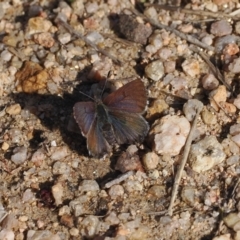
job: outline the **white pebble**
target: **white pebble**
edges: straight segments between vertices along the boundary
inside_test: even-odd
[[[126,181],[125,185],[126,189],[128,192],[141,191],[143,190],[143,185],[138,181],[133,180],[130,180]]]
[[[149,134],[154,136],[153,146],[153,150],[154,150],[159,154],[170,154],[171,156],[175,156],[179,154],[186,141],[186,139],[190,130],[190,124],[186,118],[185,117],[173,116],[165,116],[158,120],[154,123],[153,128]]]
[[[7,50],[6,50],[2,51],[2,53],[0,55],[0,56],[2,60],[7,62],[11,60],[12,56],[12,54]]]
[[[156,168],[159,162],[159,158],[157,154],[154,152],[148,152],[150,153],[146,153],[143,157],[143,160],[144,166],[147,167],[145,168],[149,170],[154,169]]]
[[[209,90],[213,90],[217,88],[219,84],[219,82],[215,77],[213,74],[206,74],[202,79],[202,84],[204,89]]]
[[[120,185],[114,185],[111,187],[110,188],[108,192],[109,196],[113,199],[117,198],[118,197],[123,195],[124,194],[124,190],[122,186]]]
[[[154,61],[149,64],[145,67],[145,73],[147,77],[155,81],[157,81],[161,79],[163,77],[164,73],[164,68],[163,64],[161,60],[158,60]]]
[[[13,231],[11,230],[6,229],[2,229],[0,232],[0,239],[5,240],[14,240],[15,239],[15,235]]]
[[[220,163],[226,158],[226,154],[224,153],[222,145],[219,143],[215,136],[206,136],[205,138],[198,142],[192,145],[191,147],[189,159],[190,159],[192,169],[198,173],[209,170],[215,166],[216,165]]]
[[[58,35],[58,39],[61,43],[62,44],[68,44],[66,43],[70,42],[71,38],[71,34],[69,33],[62,33]]]
[[[35,196],[31,189],[26,189],[23,194],[22,199],[23,202],[31,202],[35,200]]]
[[[52,152],[51,157],[52,160],[60,160],[64,158],[68,155],[68,148],[66,146],[62,146],[60,147],[51,147],[50,152]]]
[[[56,207],[57,206],[59,205],[62,204],[63,191],[63,187],[61,183],[58,183],[52,186],[52,193],[55,200]]]
[[[75,237],[79,236],[79,230],[76,228],[71,228],[69,231],[70,235]]]
[[[100,43],[104,41],[104,37],[99,33],[97,31],[94,31],[90,32],[90,33],[86,35],[86,38],[92,42],[94,42],[96,44]]]
[[[67,163],[63,162],[60,162],[58,161],[54,163],[53,168],[53,174],[62,174],[66,176],[68,176],[69,175],[71,170],[69,165]]]
[[[94,180],[83,180],[81,183],[81,184],[78,189],[80,192],[81,193],[91,192],[95,192],[100,190],[98,183]]]
[[[182,64],[183,71],[188,75],[191,77],[195,77],[200,74],[200,69],[199,62],[197,60],[193,59],[186,59]]]
[[[17,165],[19,165],[23,163],[27,160],[27,148],[23,146],[22,147],[18,147],[13,150],[13,154],[14,153],[11,157],[11,161],[12,161]]]
[[[97,234],[97,228],[99,224],[99,218],[97,216],[93,216],[92,215],[85,217],[81,223],[80,224],[81,232],[82,236],[86,236],[87,238],[91,238],[95,235]]]
[[[90,14],[96,12],[98,9],[98,4],[95,2],[91,3],[87,3],[85,7],[86,8],[86,12]]]
[[[189,100],[185,103],[183,107],[183,111],[185,115],[188,120],[189,121],[191,122],[195,117],[197,110],[197,109],[202,108],[203,108],[203,103],[196,99],[191,99]]]
[[[234,59],[232,63],[229,64],[228,68],[230,72],[235,73],[240,73],[240,58],[235,58],[237,59]]]
[[[239,95],[238,93],[237,98],[234,99],[233,103],[239,110],[240,108],[240,93]]]

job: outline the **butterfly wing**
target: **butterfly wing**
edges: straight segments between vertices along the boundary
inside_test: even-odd
[[[74,105],[73,110],[74,117],[78,125],[81,130],[82,134],[85,136],[87,135],[94,120],[95,116],[95,107],[94,102],[78,102]]]
[[[141,113],[144,111],[147,101],[147,96],[145,87],[143,83],[140,79],[138,79],[128,83],[114,92],[113,92],[103,99],[103,102],[105,105],[113,110],[119,110],[131,113]]]
[[[89,151],[89,154],[93,156],[98,157],[102,156],[106,153],[110,152],[111,151],[111,147],[108,143],[104,137],[102,132],[100,129],[99,123],[97,118],[95,118],[93,123],[88,133],[87,138],[87,147]]]
[[[116,140],[119,144],[128,143],[141,142],[146,135],[147,135],[149,128],[149,126],[147,122],[140,114],[134,113],[130,113],[119,111],[110,110],[109,113],[109,117],[114,130]]]

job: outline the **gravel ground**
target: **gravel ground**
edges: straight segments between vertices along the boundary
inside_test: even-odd
[[[240,4],[236,0],[188,1],[138,1],[96,0],[47,1],[1,0],[0,5],[0,173],[0,239],[54,240],[75,239],[116,240],[139,239],[213,239],[240,240],[240,188],[239,184],[240,164],[240,101],[239,84],[240,62]],[[89,156],[86,141],[73,117],[73,107],[76,102],[86,101],[96,83],[108,76],[111,71],[106,90],[113,91],[138,78],[144,83],[148,96],[147,108],[143,115],[149,123],[150,130],[142,143],[114,147],[109,154],[100,159]],[[179,173],[180,165],[184,170]]]

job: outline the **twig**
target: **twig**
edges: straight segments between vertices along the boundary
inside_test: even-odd
[[[135,9],[131,8],[132,9],[127,9],[129,10],[135,14],[135,15],[139,16],[149,22],[154,26],[161,29],[165,29],[167,31],[173,32],[174,34],[183,39],[191,43],[209,51],[213,51],[214,53],[215,48],[204,43],[195,38],[190,35],[185,34],[171,27],[167,26],[155,21],[156,20],[147,17],[139,12]]]
[[[199,101],[195,108],[197,108],[195,118],[192,124],[192,126],[186,142],[185,147],[183,154],[182,160],[175,177],[174,185],[173,186],[171,198],[168,210],[168,213],[171,217],[173,213],[173,208],[176,197],[178,190],[179,185],[182,175],[183,170],[187,161],[191,145],[194,133],[199,115],[202,110],[203,106],[203,104]]]
[[[120,65],[122,65],[122,62],[114,56],[112,55],[107,51],[99,47],[95,44],[80,33],[75,31],[71,26],[62,19],[59,17],[57,20],[57,22],[61,24],[64,28],[68,30],[68,32],[74,35],[82,40],[88,45],[90,46],[97,51],[110,58],[117,64]]]
[[[228,18],[228,19],[232,18],[232,19],[236,20],[240,18],[239,16],[234,16],[238,14],[240,9],[237,9],[237,10],[233,12],[228,14],[221,12],[213,12],[197,10],[188,9],[179,7],[169,6],[154,4],[149,4],[146,6],[152,6],[157,9],[162,9],[172,11],[178,11],[182,13],[186,13],[189,14],[202,16],[211,17],[219,19]]]
[[[201,57],[208,65],[210,69],[216,78],[230,91],[232,91],[232,90],[231,86],[227,83],[225,81],[223,76],[217,67],[216,68],[210,60],[207,54],[206,54],[202,51],[201,51],[196,47],[194,46],[190,46],[190,49],[201,56]]]

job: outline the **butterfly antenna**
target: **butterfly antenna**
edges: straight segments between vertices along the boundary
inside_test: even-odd
[[[106,83],[107,85],[108,80],[112,74],[112,71],[109,71],[106,79],[104,83],[104,85],[102,89],[101,96],[102,97],[105,89],[106,87]]]
[[[94,97],[93,99],[90,95],[83,93],[85,92],[79,91],[81,94],[89,98],[94,101]]]

